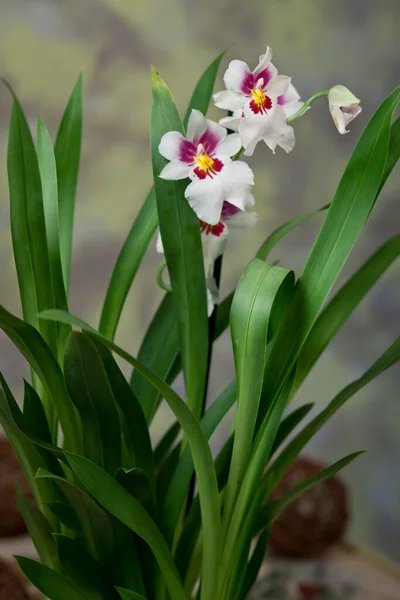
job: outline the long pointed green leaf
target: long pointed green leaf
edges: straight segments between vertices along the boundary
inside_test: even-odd
[[[146,252],[157,229],[158,221],[154,187],[152,187],[128,234],[117,260],[111,277],[102,311],[99,328],[100,333],[113,340],[127,295]],[[223,56],[223,52],[213,62],[202,75],[194,91],[190,101],[184,122],[186,123],[192,109],[197,109],[206,114],[211,97],[219,65]],[[154,365],[148,364],[149,368],[154,372]],[[147,401],[143,398],[143,403],[147,405]]]
[[[239,282],[232,304],[230,322],[236,374],[238,403],[232,459],[228,483],[225,495],[223,521],[225,534],[230,521],[234,507],[238,490],[248,463],[262,390],[267,343],[271,340],[274,327],[276,330],[274,311],[281,311],[280,302],[286,307],[292,293],[294,284],[294,273],[285,269],[268,265],[258,259],[253,259],[246,268]]]
[[[98,352],[94,344],[85,334],[78,332],[72,332],[69,337],[65,349],[64,366],[65,382],[70,396],[80,414],[84,433],[83,440],[85,447],[85,455],[112,475],[121,465],[121,443],[119,418],[113,394],[105,370]]]
[[[174,300],[172,294],[167,293],[160,304],[145,335],[138,354],[138,359],[142,362],[162,379],[167,380],[172,367],[179,353],[179,338],[175,312]],[[159,399],[159,395],[155,389],[139,372],[134,370],[131,379],[131,386],[139,400],[141,404],[146,417],[147,423],[151,421],[154,415]]]
[[[45,342],[37,330],[27,323],[19,319],[0,306],[0,327],[17,347],[27,360],[40,379],[48,396],[54,403],[64,436],[64,446],[69,449],[80,449],[80,428],[79,417],[67,393],[63,376],[60,368]]]
[[[152,549],[164,576],[170,595],[178,600],[187,600],[168,546],[156,525],[141,504],[109,475],[99,467],[87,459],[68,453],[67,457],[70,465],[77,477],[88,490],[107,510],[148,543]]]
[[[308,442],[331,417],[356,393],[380,374],[400,360],[400,338],[398,338],[380,358],[368,369],[364,375],[344,388],[327,406],[298,433],[282,451],[273,462],[264,478],[263,486],[266,495],[270,489],[270,486],[274,486],[279,481],[296,457]]]
[[[274,518],[291,502],[308,490],[330,478],[353,461],[365,451],[360,451],[351,454],[338,461],[331,466],[322,470],[317,474],[306,479],[297,484],[286,493],[274,501],[267,503],[265,507],[259,515],[257,530],[269,525]]]
[[[68,310],[68,306],[63,277],[60,248],[58,197],[57,170],[53,146],[51,140],[50,135],[44,123],[39,116],[37,124],[37,155],[42,187],[43,205],[49,262],[54,294],[54,307],[64,310]],[[59,333],[63,337],[59,341],[60,350],[62,350],[63,344],[68,334],[68,327],[62,325]]]
[[[399,116],[393,124],[392,123],[390,138],[388,155],[378,194],[378,196],[383,187],[400,157],[400,118]]]
[[[146,474],[150,483],[154,495],[155,497],[155,472],[151,440],[143,410],[109,349],[97,339],[93,338],[94,343],[101,359],[118,408],[120,413],[120,420],[124,419],[125,423],[124,427],[128,438],[127,442],[132,453],[130,467],[134,465],[143,470]]]
[[[354,311],[364,297],[378,280],[400,255],[400,235],[392,238],[374,253],[370,258],[344,285],[335,295],[319,316],[312,328],[301,351],[298,361],[293,392],[299,387],[317,360],[344,323]]]
[[[87,494],[74,483],[40,468],[36,475],[36,480],[49,479],[53,479],[68,500],[67,506],[71,507],[80,523],[80,529],[76,532],[82,535],[86,541],[88,550],[94,558],[106,567],[112,561],[114,548],[112,524],[109,515],[104,512]]]
[[[44,484],[36,481],[35,474],[40,467],[48,468],[50,466],[45,457],[40,453],[38,448],[25,436],[16,423],[9,407],[13,404],[16,410],[20,410],[2,374],[0,372],[0,422],[12,446],[40,509],[44,510],[44,502],[48,500],[53,500],[56,498],[53,485]]]
[[[118,597],[109,578],[109,573],[86,552],[81,540],[69,538],[59,534],[54,536],[56,543],[59,557],[63,572],[83,590],[87,600],[103,600],[106,598],[110,600],[114,599]]]
[[[192,452],[198,483],[202,514],[204,542],[205,549],[203,563],[203,572],[205,576],[203,584],[207,580],[205,588],[209,594],[209,587],[213,588],[216,581],[215,573],[218,565],[221,536],[220,534],[221,526],[219,510],[219,499],[217,482],[210,448],[198,422],[182,400],[168,385],[160,379],[135,358],[108,339],[94,331],[93,328],[80,319],[62,311],[53,310],[42,313],[39,317],[59,321],[82,328],[98,338],[106,345],[143,374],[156,388],[158,392],[165,399],[181,425]]]
[[[47,566],[59,569],[59,564],[57,556],[57,551],[53,536],[53,530],[48,520],[39,508],[28,500],[23,494],[20,485],[18,481],[17,492],[17,498],[19,511],[23,517],[29,533],[40,558]]]
[[[116,588],[122,600],[145,600],[147,599],[143,596],[133,591],[118,587]]]
[[[71,579],[60,573],[34,560],[20,556],[15,556],[21,569],[25,575],[36,587],[40,591],[50,600],[88,600],[83,590],[80,590]]]
[[[159,174],[167,162],[158,151],[160,140],[170,130],[184,132],[176,105],[167,86],[158,74],[153,69],[153,101],[151,127],[151,145],[154,181],[160,229],[171,282],[180,339],[180,348],[186,388],[187,404],[195,417],[199,417],[202,409],[206,381],[208,350],[208,329],[207,306],[204,266],[198,219],[184,197],[184,190],[187,185],[186,181],[168,181],[160,178]]]
[[[73,230],[75,202],[81,151],[82,123],[82,76],[80,75],[70,97],[63,115],[57,135],[54,150],[57,169],[59,214],[59,228],[60,246],[62,266],[65,288],[68,296],[71,262]]]
[[[273,402],[292,370],[298,354],[309,332],[352,249],[367,219],[374,204],[386,166],[391,130],[391,119],[400,99],[400,88],[397,88],[382,104],[371,119],[360,138],[346,168],[317,239],[313,246],[297,285],[283,325],[267,358],[264,394],[266,401],[260,409],[259,426],[268,409],[268,402]]]

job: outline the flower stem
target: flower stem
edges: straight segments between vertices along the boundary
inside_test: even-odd
[[[165,258],[164,258],[162,262],[160,264],[157,270],[156,279],[158,284],[160,288],[169,293],[173,292],[171,286],[164,282],[163,277],[163,272],[167,265],[167,262]]]
[[[308,109],[314,101],[322,97],[328,96],[329,90],[325,90],[323,91],[315,94],[307,100],[299,110],[291,116],[286,119],[286,121],[288,124],[294,121],[303,115]]]
[[[241,147],[241,148],[233,158],[234,161],[238,160],[241,156],[244,150],[244,147]]]

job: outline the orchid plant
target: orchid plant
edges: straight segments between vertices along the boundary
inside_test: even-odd
[[[357,391],[400,359],[400,338],[361,377],[343,389],[313,417],[310,403],[290,411],[290,402],[323,351],[374,284],[400,254],[400,235],[388,240],[332,297],[328,297],[400,153],[400,121],[391,122],[400,97],[398,88],[378,108],[357,143],[331,203],[283,224],[269,235],[245,269],[235,290],[221,300],[219,291],[223,257],[230,232],[251,227],[255,222],[254,173],[241,156],[251,156],[261,140],[274,152],[279,147],[289,153],[296,145],[292,123],[307,113],[313,101],[326,96],[335,125],[341,134],[361,110],[359,100],[343,86],[335,86],[302,102],[289,77],[278,75],[269,47],[253,71],[243,61],[233,60],[224,74],[225,90],[214,94],[213,101],[222,111],[219,124],[206,118],[222,54],[202,74],[182,123],[171,92],[153,68],[153,103],[150,134],[154,184],[132,226],[115,265],[107,291],[98,329],[67,312],[74,208],[80,156],[82,113],[82,86],[79,78],[65,110],[54,145],[43,121],[39,118],[35,143],[15,92],[8,147],[11,231],[22,307],[23,320],[0,307],[0,326],[32,366],[32,382],[25,381],[22,410],[2,375],[0,381],[0,421],[14,448],[37,502],[31,504],[18,489],[19,505],[41,561],[17,557],[26,576],[51,600],[245,600],[265,557],[269,527],[280,510],[295,497],[350,463],[359,453],[349,455],[272,501],[271,492],[313,435]],[[166,291],[145,335],[136,358],[113,341],[127,295],[158,228],[157,251],[164,255],[153,281]],[[267,261],[271,250],[286,234],[321,210],[328,213],[300,274]],[[236,378],[217,398],[207,398],[213,342],[230,327]],[[163,398],[176,418],[157,444],[153,443],[148,429]],[[209,440],[234,404],[237,410],[233,429],[218,455],[212,456]],[[186,391],[183,398],[170,386],[182,370]],[[128,382],[114,356],[134,367]],[[307,424],[298,428],[308,414]]]

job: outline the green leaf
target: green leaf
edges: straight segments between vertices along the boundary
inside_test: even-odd
[[[59,564],[57,557],[57,551],[53,536],[53,530],[48,520],[39,508],[28,500],[23,494],[21,489],[20,482],[18,482],[17,489],[17,494],[18,508],[24,520],[31,538],[34,544],[40,558],[47,566],[59,569]]]
[[[310,218],[330,208],[330,203],[313,211],[304,214],[287,221],[280,226],[269,235],[260,247],[255,257],[265,261],[276,244],[284,237],[298,226]]]
[[[60,248],[59,224],[57,171],[54,151],[50,135],[44,123],[39,116],[37,124],[37,156],[42,188],[44,218],[45,222],[48,256],[54,295],[54,307],[64,310],[68,310],[68,306],[63,277]],[[62,350],[69,328],[61,325],[59,333],[61,336],[59,343],[60,352]]]
[[[390,138],[388,155],[378,194],[378,196],[397,162],[400,157],[400,117],[398,117],[396,121],[392,124]]]
[[[25,575],[41,593],[51,600],[87,600],[86,594],[76,586],[74,582],[64,575],[34,560],[20,556],[15,556],[21,569]]]
[[[16,346],[27,360],[40,379],[48,396],[54,403],[64,436],[64,446],[68,449],[80,449],[80,425],[79,418],[65,387],[63,375],[60,368],[46,343],[36,329],[27,323],[19,319],[0,306],[0,327]]]
[[[119,255],[111,276],[102,310],[99,327],[99,331],[107,337],[113,340],[128,293],[145,254],[157,229],[158,221],[156,209],[155,192],[153,187],[147,196],[127,236]]]
[[[189,105],[184,118],[183,124],[186,131],[188,121],[192,110],[196,109],[205,114],[206,114],[213,91],[215,82],[221,62],[225,54],[225,50],[209,65],[200,78],[194,90],[190,100]]]
[[[155,495],[155,473],[151,441],[149,431],[143,411],[138,401],[115,360],[107,347],[97,339],[93,337],[93,342],[96,347],[102,362],[117,405],[120,412],[120,419],[124,421],[124,428],[127,438],[126,442],[131,454],[129,466],[135,466],[143,470],[148,478],[154,497]]]
[[[72,332],[67,340],[64,359],[64,371],[66,385],[70,396],[81,416],[84,434],[85,455],[112,475],[121,465],[121,443],[119,419],[113,394],[99,354],[94,344],[85,334],[78,332]]]
[[[118,587],[116,588],[122,600],[145,600],[147,599],[143,596],[133,591]]]
[[[257,526],[258,531],[262,528],[270,524],[279,513],[291,502],[308,490],[330,478],[357,458],[363,451],[353,453],[338,461],[331,466],[297,484],[287,492],[274,501],[267,503],[264,509],[259,514]]]
[[[263,487],[265,495],[269,494],[270,489],[279,481],[296,457],[308,442],[331,417],[356,393],[380,374],[400,360],[400,338],[398,338],[382,356],[368,369],[364,375],[347,386],[338,394],[334,398],[331,402],[294,437],[273,462],[263,480]]]
[[[171,426],[166,432],[160,440],[154,450],[154,460],[156,468],[158,469],[166,459],[168,457],[170,450],[177,438],[179,434],[181,428],[179,423],[175,421]]]
[[[93,332],[93,328],[80,319],[62,311],[54,310],[43,313],[39,317],[60,321],[79,327],[90,332],[144,375],[155,386],[157,390],[166,401],[180,423],[188,441],[192,454],[198,483],[202,514],[204,541],[204,546],[208,550],[204,552],[203,567],[204,580],[201,587],[208,593],[215,583],[216,579],[215,574],[218,565],[219,549],[221,538],[220,531],[221,525],[220,521],[218,489],[211,452],[206,439],[196,419],[183,401],[166,383],[161,380],[144,365],[121,348],[100,334]]]
[[[164,297],[145,334],[137,358],[162,379],[166,381],[179,354],[179,339],[173,295],[168,292]],[[155,388],[135,369],[131,378],[131,386],[137,396],[145,414],[147,422],[151,422],[159,402],[160,397]]]
[[[82,76],[80,75],[69,99],[60,124],[56,139],[54,150],[57,170],[58,190],[59,233],[62,268],[66,291],[68,295],[70,275],[75,201],[80,160],[82,129]]]
[[[327,346],[364,297],[378,280],[400,255],[400,235],[392,238],[374,253],[370,258],[344,285],[329,302],[316,321],[311,330],[301,351],[298,361],[293,392],[299,387]]]
[[[262,390],[266,349],[276,326],[274,311],[281,312],[280,303],[286,307],[294,286],[294,273],[288,270],[268,265],[258,259],[253,259],[246,268],[240,280],[233,299],[230,322],[236,374],[238,405],[235,426],[235,434],[231,466],[225,498],[223,523],[227,529],[231,518],[238,490],[250,457],[251,447]]]
[[[119,468],[116,474],[116,478],[117,482],[136,498],[142,505],[150,515],[154,517],[155,511],[153,500],[153,492],[151,488],[149,480],[145,472],[139,468],[127,469]]]
[[[380,106],[365,129],[357,144],[343,175],[317,239],[313,246],[295,290],[283,324],[267,357],[264,393],[267,402],[273,402],[289,376],[301,347],[339,274],[367,219],[377,196],[385,169],[388,152],[392,116],[400,98],[400,88],[397,88]],[[267,411],[267,403],[263,403],[258,420],[260,425]]]
[[[237,596],[238,600],[245,600],[257,578],[262,564],[265,558],[266,551],[269,534],[269,530],[265,529],[259,537],[250,559],[246,567],[240,591]]]
[[[154,187],[152,187],[129,232],[114,267],[111,277],[102,311],[99,328],[100,333],[113,340],[126,298],[145,254],[158,227],[158,220]],[[195,108],[206,114],[211,97],[219,64],[223,55],[221,54],[206,70],[201,77],[195,89],[188,107],[186,121],[192,109]],[[153,371],[155,365],[148,365]]]
[[[37,392],[25,379],[24,382],[24,396],[23,415],[24,429],[29,435],[29,437],[38,439],[48,444],[52,443],[51,436],[43,405]]]
[[[200,235],[199,220],[184,197],[184,191],[187,185],[186,181],[171,181],[163,180],[158,176],[168,161],[160,155],[158,149],[161,138],[171,130],[183,132],[183,128],[176,105],[167,86],[157,73],[153,70],[153,101],[151,125],[151,145],[154,181],[161,237],[168,266],[174,300],[180,340],[180,350],[183,367],[186,390],[187,404],[195,417],[200,417],[202,408],[206,381],[208,350],[208,328],[207,305],[204,265]]]
[[[59,487],[64,494],[68,501],[66,511],[70,505],[75,512],[81,526],[76,530],[86,540],[88,547],[87,549],[98,562],[106,566],[110,563],[113,557],[113,534],[111,521],[109,516],[81,489],[71,482],[62,477],[58,477],[43,469],[39,469],[36,475],[37,480],[49,478],[53,480]],[[70,525],[72,525],[71,514],[69,518]]]
[[[168,542],[172,541],[174,531],[177,525],[182,508],[194,470],[194,465],[192,453],[186,448],[180,459],[178,464],[171,478],[169,487],[162,504],[161,511],[161,517],[162,529]],[[236,383],[234,380],[211,405],[202,418],[200,424],[202,431],[208,440],[234,403],[236,399]]]
[[[12,446],[40,509],[47,514],[44,508],[43,502],[57,499],[54,487],[52,483],[40,483],[36,481],[35,474],[40,467],[46,468],[50,468],[54,465],[50,460],[52,457],[47,456],[39,451],[35,444],[28,439],[21,430],[18,423],[14,420],[13,411],[19,416],[18,422],[23,421],[23,416],[16,401],[11,392],[2,374],[0,372],[0,422]]]
[[[301,406],[294,410],[290,413],[280,422],[278,430],[274,441],[271,449],[270,456],[273,456],[277,450],[285,440],[293,431],[297,426],[310,412],[314,405],[313,403],[309,403]]]
[[[74,510],[70,505],[63,502],[47,502],[46,505],[51,511],[55,516],[59,522],[67,528],[79,534],[82,534],[82,529],[81,524]]]
[[[93,496],[112,514],[149,544],[153,551],[165,579],[170,595],[178,600],[187,600],[182,585],[169,549],[162,535],[154,522],[140,503],[109,475],[99,467],[87,459],[79,456],[68,453],[67,457],[70,465],[77,477]]]
[[[79,540],[74,540],[62,535],[54,535],[59,557],[64,573],[77,585],[84,591],[85,597],[89,600],[100,600],[116,598],[118,597],[107,575],[107,573],[85,550]]]

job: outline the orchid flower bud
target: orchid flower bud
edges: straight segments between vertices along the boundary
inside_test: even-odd
[[[344,86],[340,85],[334,85],[328,92],[329,109],[335,124],[340,134],[344,134],[350,132],[345,128],[351,121],[359,115],[362,109],[360,105],[360,100],[353,95],[351,91]]]

